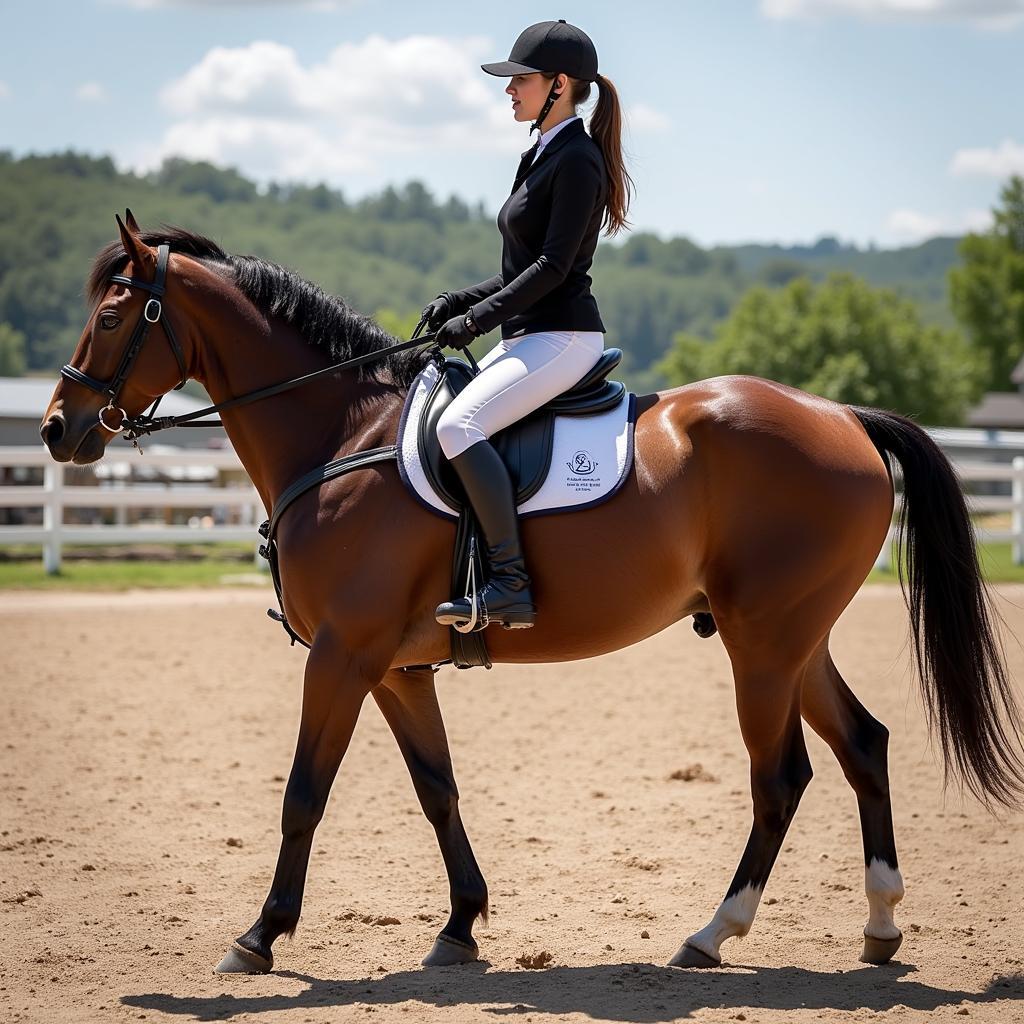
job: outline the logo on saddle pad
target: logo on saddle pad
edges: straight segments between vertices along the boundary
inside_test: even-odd
[[[577,492],[601,489],[601,478],[594,475],[599,464],[587,450],[576,450],[567,464],[571,475],[566,477],[565,484],[567,488]]]
[[[591,475],[597,467],[598,463],[593,461],[589,453],[583,449],[574,453],[571,460],[567,464],[571,472],[576,475],[583,476]]]

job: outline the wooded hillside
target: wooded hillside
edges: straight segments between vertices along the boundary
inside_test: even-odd
[[[18,158],[0,151],[0,330],[24,335],[24,367],[29,373],[53,370],[69,357],[85,320],[83,284],[93,254],[116,235],[113,214],[130,206],[144,228],[172,222],[211,236],[229,251],[259,255],[291,267],[363,312],[378,316],[408,318],[441,290],[461,287],[492,275],[500,265],[500,239],[492,212],[454,197],[439,201],[417,180],[356,202],[325,186],[273,185],[265,192],[233,170],[174,159],[146,177],[118,171],[110,158],[68,153]],[[628,355],[623,377],[637,390],[665,383],[654,365],[666,355],[677,332],[709,338],[747,290],[756,283],[780,287],[801,274],[822,281],[831,270],[846,268],[872,283],[892,287],[918,304],[925,320],[945,327],[953,324],[946,294],[946,272],[957,260],[957,239],[943,238],[900,250],[865,251],[825,238],[807,247],[751,245],[705,249],[684,238],[632,231],[623,240],[601,241],[594,264],[594,288],[608,331],[608,344],[622,347]]]

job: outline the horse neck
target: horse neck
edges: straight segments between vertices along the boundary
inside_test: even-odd
[[[269,511],[283,491],[303,473],[344,455],[394,442],[406,390],[398,386],[357,380],[356,371],[344,371],[312,381],[286,392],[225,411],[222,416],[225,432]],[[252,319],[242,328],[219,332],[219,342],[205,339],[198,376],[215,403],[321,369],[333,362],[326,352],[307,344],[287,325]]]

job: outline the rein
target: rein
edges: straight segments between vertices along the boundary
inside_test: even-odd
[[[175,427],[207,427],[222,426],[221,420],[200,420],[205,416],[279,394],[298,387],[322,376],[382,359],[391,354],[433,342],[436,332],[417,336],[425,321],[421,321],[410,340],[350,359],[336,363],[305,375],[259,389],[189,413],[175,416],[154,417],[144,414],[137,417],[126,417],[123,423],[125,440],[135,441],[142,436]]]

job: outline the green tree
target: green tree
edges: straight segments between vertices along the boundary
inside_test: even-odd
[[[401,313],[393,309],[385,307],[374,312],[373,318],[380,327],[400,340],[405,340],[410,338],[420,319],[420,311]]]
[[[26,341],[24,335],[6,323],[0,323],[0,376],[7,377],[16,377],[24,374],[26,366]]]
[[[218,203],[233,200],[252,200],[257,193],[255,184],[244,178],[235,168],[220,168],[204,161],[193,162],[177,157],[169,157],[164,160],[160,168],[151,174],[150,179],[160,187],[174,190],[184,194],[205,194]]]
[[[957,424],[980,391],[974,353],[959,333],[923,323],[915,305],[889,289],[875,289],[851,273],[835,271],[819,286],[802,276],[778,291],[758,286],[747,292],[721,327],[713,343],[682,332],[670,352],[657,367],[671,384],[724,374],[752,374],[795,386],[840,402],[880,406],[908,414],[926,423]]]
[[[807,270],[805,265],[797,260],[785,258],[776,258],[765,262],[758,271],[758,279],[766,285],[774,287],[782,286],[801,276],[806,276]]]
[[[1001,205],[993,210],[995,224],[985,234],[971,233],[962,240],[959,251],[964,264],[949,271],[951,301],[955,315],[983,360],[984,382],[989,389],[1003,391],[1010,389],[1010,374],[1024,353],[1024,177],[1014,175],[1001,191]]]

